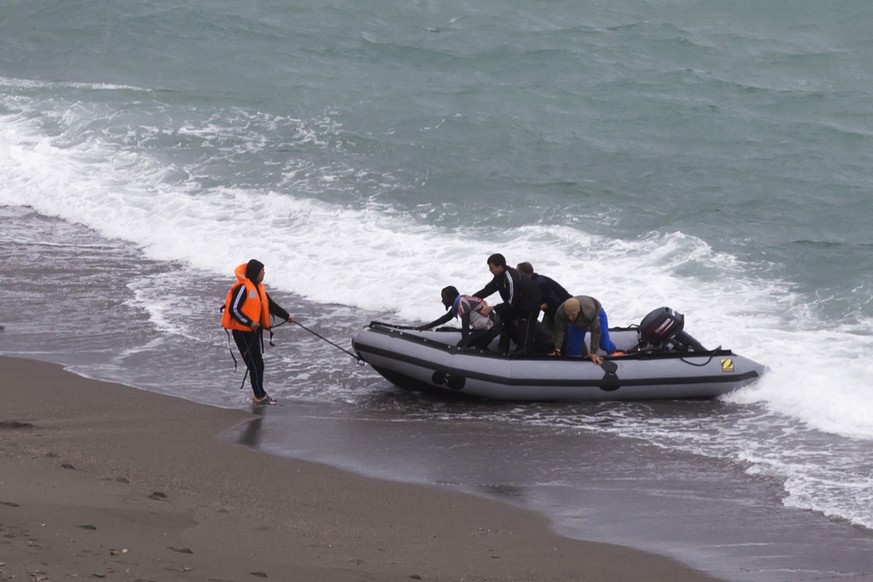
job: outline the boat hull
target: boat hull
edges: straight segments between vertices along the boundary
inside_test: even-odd
[[[372,322],[357,332],[353,338],[353,345],[359,357],[392,383],[405,389],[507,401],[591,401],[669,399],[705,399],[714,398],[756,381],[765,371],[764,366],[728,350],[683,353],[636,353],[605,358],[601,366],[580,358],[560,358],[545,356],[503,356],[490,351],[454,347],[461,335],[456,331],[418,331]],[[630,329],[610,330],[610,335],[620,350],[629,350],[637,343],[637,332]]]

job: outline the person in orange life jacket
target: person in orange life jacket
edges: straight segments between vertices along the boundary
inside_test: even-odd
[[[576,296],[566,300],[558,309],[555,315],[555,322],[553,330],[554,350],[551,355],[561,355],[563,351],[566,356],[583,356],[598,365],[603,362],[603,358],[596,353],[598,348],[602,349],[608,354],[616,353],[616,348],[609,336],[607,316],[600,303],[597,299],[587,296]],[[590,353],[586,348],[584,341],[587,330],[591,330],[591,348]],[[563,347],[565,335],[567,336],[566,348]]]
[[[446,323],[455,318],[460,317],[462,324],[461,332],[462,336],[457,347],[470,347],[487,349],[491,342],[501,331],[502,325],[486,302],[482,299],[476,297],[460,294],[455,286],[447,286],[441,290],[441,300],[448,312],[433,322],[424,325],[418,326],[416,330],[426,330]]]
[[[538,319],[540,300],[540,291],[527,277],[521,277],[515,269],[506,265],[506,258],[501,254],[497,253],[491,255],[487,260],[489,270],[494,278],[483,288],[472,296],[483,299],[498,291],[504,302],[493,307],[504,325],[501,333],[499,349],[503,354],[509,352],[509,340],[514,338],[518,351],[524,349],[534,328],[532,323]]]
[[[262,329],[271,327],[271,315],[288,322],[294,322],[293,316],[273,301],[264,289],[262,282],[265,275],[264,265],[253,258],[247,263],[238,266],[235,271],[238,282],[232,286],[227,296],[222,318],[222,327],[230,330],[247,368],[253,393],[253,401],[258,404],[276,405],[277,401],[268,395],[263,387],[264,373],[264,363],[262,353]]]

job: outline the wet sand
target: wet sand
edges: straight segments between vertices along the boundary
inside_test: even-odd
[[[619,546],[573,540],[556,535],[542,516],[501,502],[439,488],[371,479],[315,463],[275,457],[218,437],[222,432],[258,417],[248,411],[221,409],[118,385],[80,378],[55,365],[19,359],[0,359],[0,580],[59,580],[71,577],[124,580],[467,580],[498,581],[599,580],[703,581],[715,579],[668,558]]]

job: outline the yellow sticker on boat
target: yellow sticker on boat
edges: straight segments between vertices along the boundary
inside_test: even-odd
[[[723,372],[734,372],[734,366],[732,358],[723,358],[720,360]]]

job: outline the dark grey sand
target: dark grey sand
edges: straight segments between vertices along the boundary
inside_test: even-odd
[[[120,580],[330,580],[625,581],[629,580],[700,581],[715,579],[668,558],[614,545],[577,541],[557,535],[541,515],[496,501],[438,488],[372,479],[314,463],[266,455],[218,435],[257,417],[246,411],[220,409],[118,385],[89,380],[65,372],[57,365],[0,357],[0,580],[65,580],[70,578]]]

